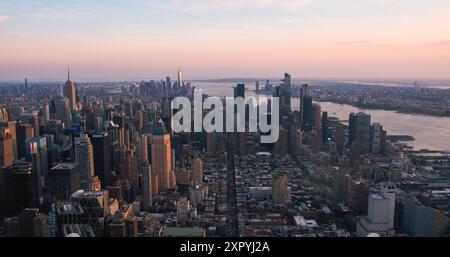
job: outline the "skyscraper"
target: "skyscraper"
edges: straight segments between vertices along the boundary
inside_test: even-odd
[[[291,109],[291,93],[292,95],[291,88],[291,76],[289,73],[285,73],[283,79],[281,80],[282,82],[279,88],[279,96],[280,110],[286,113],[288,113]]]
[[[310,96],[304,96],[303,101],[303,116],[302,114],[303,120],[302,129],[307,132],[311,132],[313,127],[313,116],[314,114],[312,97]]]
[[[27,161],[33,162],[33,169],[39,169],[40,173],[43,177],[46,184],[47,184],[49,168],[47,150],[47,137],[32,137],[34,138],[29,138],[25,140],[26,148],[25,156]]]
[[[19,213],[25,208],[32,208],[38,206],[39,192],[40,189],[34,180],[32,163],[23,161],[15,161],[14,165],[7,169],[7,183],[9,186],[9,196],[11,196],[11,200],[9,198],[10,208],[14,213]]]
[[[245,84],[237,84],[235,88],[234,89],[234,98],[240,97],[245,98]]]
[[[321,124],[322,128],[322,140],[324,144],[329,142],[330,138],[328,120],[328,112],[323,112],[322,115],[322,120]]]
[[[55,113],[56,119],[61,120],[64,124],[66,129],[67,128],[71,128],[72,126],[72,116],[70,106],[70,102],[67,97],[65,97],[61,95],[55,95],[52,100],[54,104],[55,109]]]
[[[302,140],[302,133],[300,129],[299,125],[297,121],[295,121],[289,128],[289,150],[291,155],[295,157],[301,154]]]
[[[76,143],[75,150],[76,161],[78,165],[80,172],[80,185],[81,189],[88,190],[92,189],[92,181],[95,173],[94,170],[94,155],[93,146],[87,134],[80,134],[79,141]]]
[[[172,163],[171,158],[172,153],[171,150],[170,135],[167,131],[162,120],[160,118],[153,128],[153,134],[151,138],[151,155],[152,171],[158,175],[158,187],[159,191],[164,191],[170,188],[170,180]]]
[[[172,91],[172,84],[171,79],[168,75],[166,78],[166,91],[167,95],[164,96],[170,96],[170,95]]]
[[[349,145],[352,145],[355,141],[358,145],[359,151],[362,154],[366,154],[370,152],[370,124],[371,119],[370,115],[361,112],[356,114],[352,112],[349,117]]]
[[[141,166],[144,163],[148,164],[149,162],[149,157],[148,159],[149,153],[148,149],[149,147],[149,141],[150,135],[148,134],[143,134],[145,135],[140,135],[138,145],[138,159]]]
[[[13,150],[13,142],[11,133],[9,128],[0,127],[0,167],[8,167],[12,165],[15,159],[14,153]]]
[[[300,98],[300,117],[299,121],[301,125],[303,124],[304,116],[304,105],[305,98],[308,94],[308,84],[303,84],[302,86]]]
[[[370,152],[374,154],[379,154],[383,152],[384,151],[385,139],[386,131],[383,130],[383,126],[382,125],[378,123],[374,123],[370,128]]]
[[[192,160],[192,180],[194,184],[195,185],[202,184],[203,182],[203,163],[201,159],[200,159],[197,158]]]
[[[53,188],[55,195],[58,200],[65,201],[69,200],[71,194],[75,192],[80,189],[80,173],[78,165],[75,163],[59,163],[51,169],[49,177],[52,182]]]
[[[41,113],[44,122],[46,122],[50,120],[50,112],[49,103],[47,102],[45,102],[42,107],[41,112],[42,110],[42,115]]]
[[[67,80],[65,84],[64,91],[64,98],[65,96],[68,100],[69,98],[69,104],[70,110],[76,110],[77,108],[76,93],[75,84],[70,78],[70,69],[68,69],[68,76]]]
[[[94,171],[95,175],[99,177],[101,184],[104,189],[112,184],[111,163],[111,159],[109,141],[110,136],[108,132],[98,132],[100,133],[93,134],[91,138],[93,146],[94,153]]]
[[[143,204],[144,210],[149,210],[150,208],[153,204],[152,197],[153,199],[152,190],[152,184],[153,186],[152,179],[153,178],[152,173],[151,166],[149,165],[145,165],[142,169],[142,178],[143,196],[144,200]]]
[[[183,87],[182,74],[181,67],[178,72],[178,87],[181,88]]]
[[[345,140],[346,136],[345,135],[345,131],[343,127],[341,126],[337,126],[334,138],[334,142],[336,145],[336,149],[339,154],[343,154],[345,147]]]
[[[17,122],[21,124],[30,124],[32,127],[34,131],[34,136],[36,136],[36,137],[40,135],[39,121],[38,117],[36,113],[23,113],[22,115],[21,113],[17,119]]]
[[[124,155],[124,159],[122,165],[121,171],[121,175],[129,181],[135,190],[139,188],[139,177],[138,162],[133,150],[127,150],[122,154]]]
[[[315,103],[313,105],[313,127],[314,127],[317,134],[319,134],[321,130],[321,121],[322,123],[321,116],[322,114],[321,107],[319,104]]]
[[[0,121],[0,128],[8,128],[11,136],[11,139],[13,147],[13,155],[16,160],[17,156],[17,137],[16,126],[16,122],[14,121]]]

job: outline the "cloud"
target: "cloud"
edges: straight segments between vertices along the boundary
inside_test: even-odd
[[[92,15],[94,13],[87,11],[82,11],[72,10],[65,12],[47,11],[45,10],[41,12],[36,12],[29,15],[31,17],[36,19],[56,21],[57,20],[76,20],[74,21],[85,19],[88,15]]]
[[[33,36],[36,34],[26,32],[10,31],[0,31],[0,35],[5,35],[21,37],[26,37]]]
[[[355,40],[353,41],[346,41],[338,42],[339,45],[364,45],[372,43],[370,42],[372,41],[362,40]]]
[[[446,40],[442,41],[439,41],[433,42],[427,45],[430,46],[440,47],[445,46],[450,46],[450,40]]]
[[[8,20],[10,18],[7,16],[0,15],[0,22],[3,22]]]
[[[303,8],[311,4],[312,0],[244,0],[246,1],[240,0],[172,0],[171,3],[177,7],[182,8],[187,11],[192,11],[210,9],[222,9],[226,8],[231,9],[243,7],[247,6],[254,7],[278,7],[287,10],[298,10]]]

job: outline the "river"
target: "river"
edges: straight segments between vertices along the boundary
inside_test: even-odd
[[[327,111],[330,117],[335,117],[344,120],[348,120],[350,112],[364,112],[371,115],[371,121],[382,124],[388,135],[408,135],[413,136],[416,140],[407,142],[411,146],[418,150],[422,149],[435,150],[445,150],[450,151],[450,117],[439,117],[424,115],[418,115],[399,113],[394,111],[378,110],[371,110],[361,109],[348,105],[329,102],[320,102],[323,111]],[[233,95],[233,87],[236,85],[232,83],[220,83],[198,82],[194,85],[198,88],[203,89],[203,93],[213,96],[217,96],[221,97]],[[254,92],[255,84],[246,84],[246,96],[257,96]],[[299,110],[299,98],[292,98],[292,109]]]

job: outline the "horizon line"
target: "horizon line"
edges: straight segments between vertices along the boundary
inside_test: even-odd
[[[324,80],[328,81],[343,80],[361,80],[362,82],[366,81],[381,80],[390,81],[433,82],[450,82],[450,78],[442,78],[438,77],[436,78],[426,77],[422,78],[394,77],[345,77],[325,76],[323,77],[307,77],[293,78],[292,81],[317,81]],[[90,77],[72,78],[75,82],[82,83],[100,83],[115,82],[113,83],[124,82],[133,83],[145,81],[165,81],[166,76],[161,76],[157,77],[149,76],[144,77],[138,76],[132,77],[111,77],[107,78],[97,77]],[[250,80],[267,81],[265,80],[273,81],[277,81],[281,80],[281,77],[264,77],[238,76],[220,77],[210,76],[196,77],[194,76],[185,78],[184,81],[189,82],[205,82],[225,80]],[[62,78],[42,78],[24,77],[20,79],[0,79],[0,83],[12,83],[16,84],[24,82],[25,78],[29,83],[64,83],[66,80]]]

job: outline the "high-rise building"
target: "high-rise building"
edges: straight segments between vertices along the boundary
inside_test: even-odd
[[[39,210],[35,208],[26,208],[18,215],[20,237],[48,237],[48,230],[47,219],[45,215],[39,212]]]
[[[150,209],[153,204],[152,185],[153,185],[152,180],[153,176],[152,175],[151,165],[147,165],[142,168],[142,177],[143,197],[143,206],[146,211]]]
[[[345,129],[341,126],[337,126],[334,138],[334,142],[336,145],[336,149],[339,154],[343,154],[343,153],[345,149],[345,140],[346,138],[345,133]]]
[[[171,156],[172,155],[171,148],[170,135],[166,129],[161,119],[160,118],[153,128],[153,134],[151,138],[151,155],[152,170],[158,177],[158,191],[164,191],[170,188],[170,180],[172,163]]]
[[[67,97],[65,97],[62,95],[56,95],[53,97],[52,104],[54,105],[55,117],[56,119],[61,121],[64,123],[64,127],[67,128],[71,128],[73,123],[72,120],[72,116],[70,107],[70,103]]]
[[[391,236],[395,234],[394,227],[395,210],[396,192],[395,186],[391,184],[381,184],[381,192],[372,194],[369,195],[368,206],[368,215],[360,218],[360,219],[357,223],[357,235],[363,237],[364,237],[372,233],[376,233],[382,236]]]
[[[283,79],[281,80],[282,82],[279,88],[279,93],[280,111],[284,111],[286,113],[290,112],[291,108],[291,97],[292,93],[291,84],[291,76],[289,73],[285,73]]]
[[[302,140],[302,133],[299,126],[297,122],[295,122],[289,128],[289,150],[291,155],[295,157],[301,154]]]
[[[54,223],[55,229],[59,232],[58,234],[63,236],[67,236],[67,231],[63,228],[67,225],[77,224],[81,224],[86,223],[87,219],[86,214],[83,210],[81,206],[78,202],[61,201],[57,201],[53,206],[52,215],[54,215],[54,219],[55,219]],[[83,234],[78,233],[80,237]]]
[[[8,128],[11,136],[11,139],[13,147],[13,155],[16,160],[17,156],[17,137],[16,126],[16,122],[14,121],[0,121],[0,128]]]
[[[87,134],[80,134],[79,141],[76,143],[75,150],[76,161],[78,165],[80,172],[80,188],[86,190],[92,189],[92,185],[93,179],[95,175],[94,162],[94,151],[93,146]]]
[[[17,147],[17,151],[18,159],[24,158],[25,156],[25,149],[26,145],[25,143],[26,139],[33,138],[34,136],[34,131],[31,125],[29,124],[16,124]]]
[[[173,99],[168,97],[164,97],[162,100],[162,109],[164,116],[162,118],[166,127],[168,130],[170,134],[172,134],[172,130],[171,123],[173,115],[173,110],[171,107],[171,103]]]
[[[272,198],[274,203],[286,203],[288,199],[288,179],[287,175],[283,175],[276,178],[274,178],[274,181],[272,189]]]
[[[103,188],[112,185],[111,161],[111,156],[109,142],[110,137],[108,132],[98,132],[100,133],[93,134],[91,138],[94,152],[94,171],[95,175],[99,177]]]
[[[237,84],[237,85],[234,89],[234,98],[241,97],[245,99],[245,84]]]
[[[79,190],[71,195],[71,201],[75,202],[80,204],[82,209],[86,216],[87,222],[92,228],[97,236],[101,237],[103,235],[104,227],[104,217],[110,213],[108,202],[109,198],[108,195],[108,191],[104,190],[96,191],[91,191]]]
[[[12,165],[13,165],[15,158],[13,148],[13,141],[11,133],[9,128],[0,127],[0,167],[8,167]]]
[[[7,179],[6,181],[8,185],[9,191],[8,195],[11,197],[8,202],[13,213],[20,213],[23,209],[27,208],[31,208],[38,207],[39,201],[40,189],[33,175],[33,170],[32,163],[23,161],[15,161],[14,165],[7,169]]]
[[[42,107],[41,112],[42,118],[44,122],[46,122],[50,120],[50,112],[49,103],[47,102],[45,102]]]
[[[130,182],[134,189],[138,189],[139,187],[139,178],[138,163],[137,159],[134,155],[134,151],[130,150],[128,150],[124,152],[124,159],[122,164],[121,175],[125,178]]]
[[[169,96],[171,94],[172,90],[172,84],[171,79],[168,75],[166,78],[166,89],[167,95],[165,96]]]
[[[43,177],[46,184],[48,179],[49,168],[47,148],[47,137],[32,137],[34,138],[29,138],[25,140],[26,149],[25,153],[25,157],[27,161],[33,162],[33,169],[38,169]]]
[[[322,115],[322,120],[321,124],[322,128],[322,140],[324,144],[328,143],[331,139],[331,138],[330,134],[329,129],[328,112],[323,112]]]
[[[40,130],[39,121],[38,117],[36,113],[21,113],[17,119],[17,122],[21,124],[30,124],[32,127],[34,131],[34,135],[37,136],[41,135],[40,134]]]
[[[68,76],[67,80],[65,84],[64,91],[64,97],[65,97],[69,100],[69,104],[70,110],[76,110],[77,108],[76,91],[75,84],[70,78],[70,69],[68,69]]]
[[[149,164],[149,150],[148,152],[149,144],[149,140],[150,136],[149,134],[145,134],[140,136],[138,144],[138,159],[140,164],[142,165],[143,163],[148,164]]]
[[[319,134],[321,130],[322,125],[321,124],[322,119],[321,115],[322,115],[321,107],[319,104],[315,103],[313,105],[313,122],[312,122],[314,129],[315,127],[316,134]]]
[[[300,117],[299,121],[301,125],[304,123],[304,114],[305,98],[308,94],[308,84],[303,84],[302,86],[300,98]]]
[[[349,145],[352,145],[355,141],[358,145],[359,151],[362,154],[366,154],[370,152],[370,129],[371,119],[370,115],[361,112],[356,114],[352,112],[349,117]]]
[[[302,114],[303,120],[302,129],[307,132],[311,132],[313,127],[313,117],[314,113],[312,97],[310,96],[304,96],[303,101],[303,116]]]
[[[49,176],[52,183],[54,192],[57,199],[61,201],[66,201],[70,199],[71,194],[75,192],[80,189],[80,171],[77,163],[59,163],[50,170]]]
[[[383,126],[382,125],[378,123],[374,123],[370,128],[370,152],[374,154],[379,154],[384,152],[385,143],[386,139],[385,137],[387,132],[383,130]]]
[[[178,87],[181,88],[184,86],[182,78],[182,74],[181,67],[178,72]]]
[[[349,198],[351,182],[351,177],[347,174],[347,170],[345,168],[341,167],[337,169],[333,175],[333,202],[334,204],[343,203],[347,203],[349,202]]]
[[[192,180],[194,184],[195,185],[202,184],[203,182],[203,163],[201,159],[200,159],[197,158],[192,160]]]

